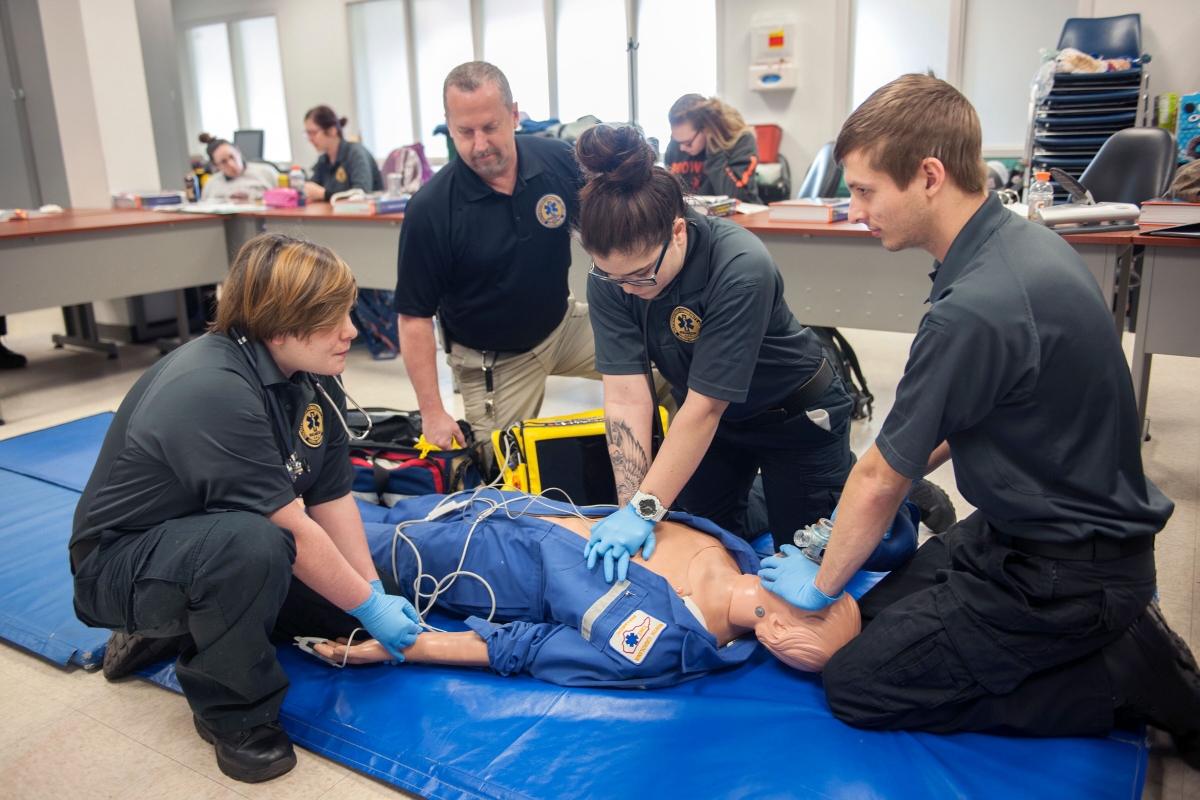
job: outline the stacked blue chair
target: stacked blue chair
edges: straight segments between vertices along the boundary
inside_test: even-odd
[[[1140,14],[1131,14],[1109,18],[1071,18],[1065,23],[1057,49],[1071,47],[1088,54],[1106,58],[1128,58],[1134,63],[1129,70],[1101,73],[1055,74],[1049,92],[1033,107],[1026,161],[1030,166],[1026,178],[1027,186],[1031,173],[1055,167],[1078,179],[1110,136],[1121,130],[1145,124],[1147,110],[1148,72],[1145,65],[1151,60],[1141,49]],[[1055,201],[1065,201],[1068,196],[1066,190],[1054,182]]]

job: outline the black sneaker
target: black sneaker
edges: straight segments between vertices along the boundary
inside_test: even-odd
[[[1152,725],[1171,734],[1182,759],[1194,769],[1200,769],[1200,670],[1187,644],[1169,628],[1156,601],[1152,602],[1117,641],[1102,650],[1112,689],[1115,715],[1119,723],[1139,723]]]
[[[190,637],[186,635],[162,638],[152,638],[136,634],[131,635],[115,630],[111,635],[106,648],[103,663],[103,672],[107,680],[114,681],[163,659],[180,653],[186,646]]]
[[[0,346],[0,370],[15,369],[26,366],[27,360],[25,356],[11,351],[1,343]]]
[[[925,479],[921,479],[914,484],[908,499],[919,508],[921,521],[936,534],[942,534],[957,521],[956,511],[947,493],[937,485]]]
[[[199,735],[207,742],[214,745],[217,762],[221,772],[240,782],[255,783],[267,781],[287,773],[295,766],[297,761],[292,743],[278,721],[274,721],[246,729],[223,733],[211,731],[199,717],[194,715],[194,724]]]

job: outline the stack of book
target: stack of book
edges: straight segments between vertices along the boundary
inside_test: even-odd
[[[699,195],[685,195],[685,202],[700,213],[710,216],[724,217],[733,215],[737,209],[738,201],[734,198],[724,195],[711,196]]]
[[[1150,201],[1142,203],[1139,224],[1181,224],[1200,223],[1200,203],[1190,203],[1179,201]]]
[[[361,199],[352,199],[334,200],[331,205],[334,215],[347,215],[370,216],[404,212],[409,196],[392,197],[380,196],[371,196]]]
[[[792,221],[830,223],[847,219],[850,201],[848,198],[801,198],[769,203],[769,219],[773,221]]]
[[[112,208],[148,209],[182,205],[186,200],[186,193],[179,191],[148,191],[144,192],[122,192],[112,194]]]

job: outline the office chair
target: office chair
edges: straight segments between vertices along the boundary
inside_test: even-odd
[[[1087,54],[1110,58],[1125,56],[1136,58],[1141,55],[1141,39],[1140,14],[1134,14],[1104,18],[1069,18],[1064,25],[1058,45],[1058,49],[1072,47]]]
[[[842,179],[843,169],[841,165],[835,161],[833,154],[835,142],[829,142],[821,147],[808,170],[796,196],[798,198],[829,198],[835,196]]]
[[[1173,177],[1176,165],[1176,149],[1174,137],[1166,130],[1156,127],[1141,127],[1122,130],[1112,135],[1103,145],[1081,176],[1080,181],[1091,193],[1097,202],[1118,202],[1140,204],[1147,200],[1165,195]]]

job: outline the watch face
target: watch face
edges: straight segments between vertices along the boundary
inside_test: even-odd
[[[640,515],[646,518],[653,517],[657,511],[657,505],[653,499],[645,498],[639,501],[639,511]]]

